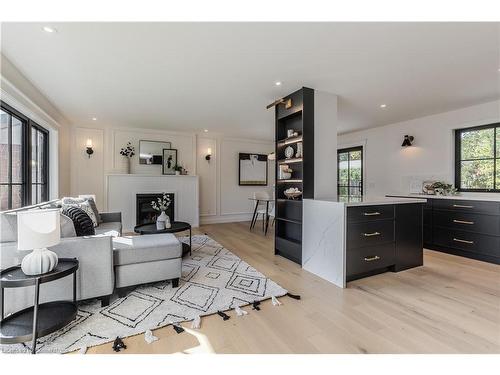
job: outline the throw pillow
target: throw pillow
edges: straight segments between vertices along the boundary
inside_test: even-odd
[[[78,207],[84,211],[90,218],[92,222],[94,227],[98,226],[97,218],[94,213],[88,201],[84,201],[80,203],[68,204],[63,204],[63,208],[66,207]]]
[[[86,236],[95,235],[95,231],[92,220],[87,213],[80,208],[76,206],[65,205],[62,210],[62,214],[70,218],[73,222],[74,228],[77,236]]]
[[[74,225],[72,219],[62,213],[61,212],[60,219],[60,224],[61,238],[76,237],[76,233]]]
[[[98,225],[102,223],[102,219],[100,214],[99,213],[95,202],[93,198],[85,198],[90,205],[96,217]]]

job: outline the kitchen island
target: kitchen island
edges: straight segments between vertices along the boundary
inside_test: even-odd
[[[302,268],[319,276],[342,288],[350,281],[388,271],[396,272],[423,265],[423,209],[426,199],[413,198],[364,197],[345,199],[303,199],[303,231]]]

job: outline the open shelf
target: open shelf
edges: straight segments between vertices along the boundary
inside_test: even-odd
[[[276,141],[279,146],[288,145],[300,142],[302,142],[303,138],[302,135],[299,135],[299,136],[287,138],[280,140]]]
[[[301,158],[291,158],[289,159],[283,159],[278,161],[278,164],[287,164],[298,163],[302,163],[303,159]]]
[[[277,182],[288,183],[302,183],[302,179],[278,179]]]
[[[282,221],[295,224],[302,225],[302,222],[297,220],[294,220],[286,218],[276,217],[275,219],[279,221]]]

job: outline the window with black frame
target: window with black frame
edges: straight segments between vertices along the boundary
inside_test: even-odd
[[[42,202],[48,200],[49,193],[48,176],[49,135],[48,131],[5,103],[1,101],[0,118],[0,211]]]
[[[500,192],[500,123],[462,129],[455,130],[455,185],[459,191],[494,192]]]

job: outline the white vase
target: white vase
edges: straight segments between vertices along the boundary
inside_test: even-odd
[[[182,173],[179,171],[175,171],[175,175],[179,175]]]
[[[168,219],[168,217],[164,211],[162,211],[160,215],[158,215],[156,222],[156,226],[158,230],[162,230],[166,228],[166,219]]]
[[[34,275],[43,274],[52,271],[56,267],[58,263],[58,259],[57,254],[45,248],[40,249],[35,249],[30,253],[24,257],[21,263],[21,268],[24,274],[29,275]]]
[[[171,224],[170,219],[168,215],[164,215],[166,216],[165,224],[165,228],[167,229],[171,228]]]

